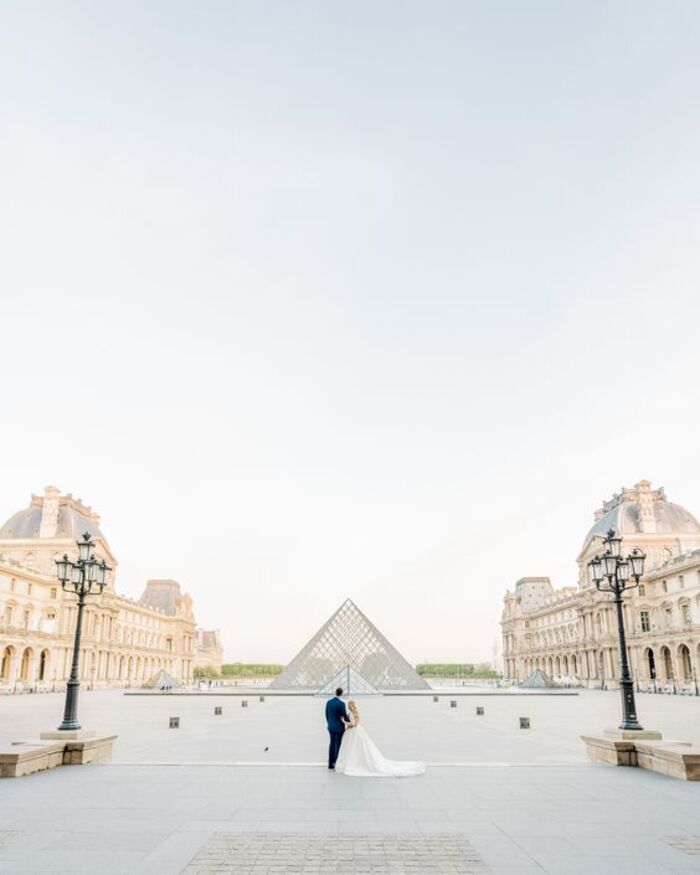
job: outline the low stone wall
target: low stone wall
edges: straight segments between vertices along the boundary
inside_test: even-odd
[[[111,757],[113,745],[117,737],[117,736],[100,737],[84,740],[69,741],[65,745],[63,765],[81,765],[109,760]]]
[[[672,777],[693,781],[700,781],[700,750],[684,743],[637,742],[636,747],[638,766]]]
[[[626,740],[616,740],[605,737],[591,736],[580,736],[586,745],[588,756],[591,761],[620,766],[637,766],[637,757],[634,743]]]
[[[63,764],[65,744],[36,742],[37,743],[22,743],[14,744],[9,748],[0,750],[0,778],[11,777],[18,777],[59,766]]]
[[[117,735],[77,740],[47,740],[15,742],[7,748],[0,749],[0,778],[19,777],[64,765],[82,765],[94,762],[103,762],[111,757],[113,747]]]
[[[609,765],[638,767],[683,780],[700,781],[700,749],[694,748],[688,743],[643,739],[616,739],[604,736],[581,736],[586,748],[589,759],[593,762],[605,763]]]

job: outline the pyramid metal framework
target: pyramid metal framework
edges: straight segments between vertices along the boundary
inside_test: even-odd
[[[338,676],[348,671],[358,674],[364,683],[378,692],[386,690],[402,690],[406,691],[430,689],[429,685],[379,631],[351,600],[347,599],[307,644],[302,649],[270,685],[270,689],[321,691]]]

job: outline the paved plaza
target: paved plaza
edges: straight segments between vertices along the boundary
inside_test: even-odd
[[[362,698],[360,707],[368,730],[388,756],[428,761],[428,774],[416,779],[353,779],[330,773],[322,765],[326,741],[320,700],[249,696],[247,709],[238,697],[136,697],[109,691],[82,694],[81,715],[84,725],[120,733],[111,764],[62,768],[0,783],[0,872],[48,873],[71,872],[131,875],[186,872],[407,873],[425,872],[562,873],[700,873],[700,787],[641,770],[589,765],[577,735],[616,723],[620,694],[587,691],[576,697],[464,697],[451,709],[449,698]],[[30,737],[59,722],[62,696],[51,694],[0,698],[0,737]],[[639,708],[643,721],[675,738],[699,739],[700,699],[640,695]],[[531,716],[532,729],[518,730],[518,716]],[[169,716],[180,716],[180,729],[169,729]],[[475,715],[477,704],[486,707],[483,718]],[[214,717],[214,705],[222,705],[223,715]],[[326,866],[329,845],[337,851]]]

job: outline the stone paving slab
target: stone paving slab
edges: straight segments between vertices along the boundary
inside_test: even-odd
[[[253,875],[257,873],[278,873],[286,875],[378,875],[491,875],[491,871],[463,835],[431,834],[359,833],[352,835],[338,835],[283,833],[236,833],[216,832],[183,871],[181,875],[211,875],[216,872],[232,875]]]

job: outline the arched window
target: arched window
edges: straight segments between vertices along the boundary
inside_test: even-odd
[[[43,650],[40,655],[38,679],[41,681],[45,680],[47,673],[48,668],[49,650]]]
[[[652,648],[646,648],[645,653],[645,657],[647,665],[648,671],[648,676],[650,680],[654,680],[656,677],[656,671],[654,655]]]
[[[0,663],[0,679],[4,681],[9,681],[11,676],[11,668],[14,651],[13,646],[6,646],[3,652],[2,659]]]
[[[664,674],[665,680],[670,681],[673,679],[673,669],[671,655],[669,648],[664,645],[661,649],[661,657],[663,662]]]
[[[685,680],[691,680],[692,676],[692,667],[689,648],[685,644],[681,644],[678,650],[678,653],[682,677]]]
[[[20,670],[20,680],[24,682],[29,682],[32,663],[33,652],[31,648],[27,648],[23,651]]]

